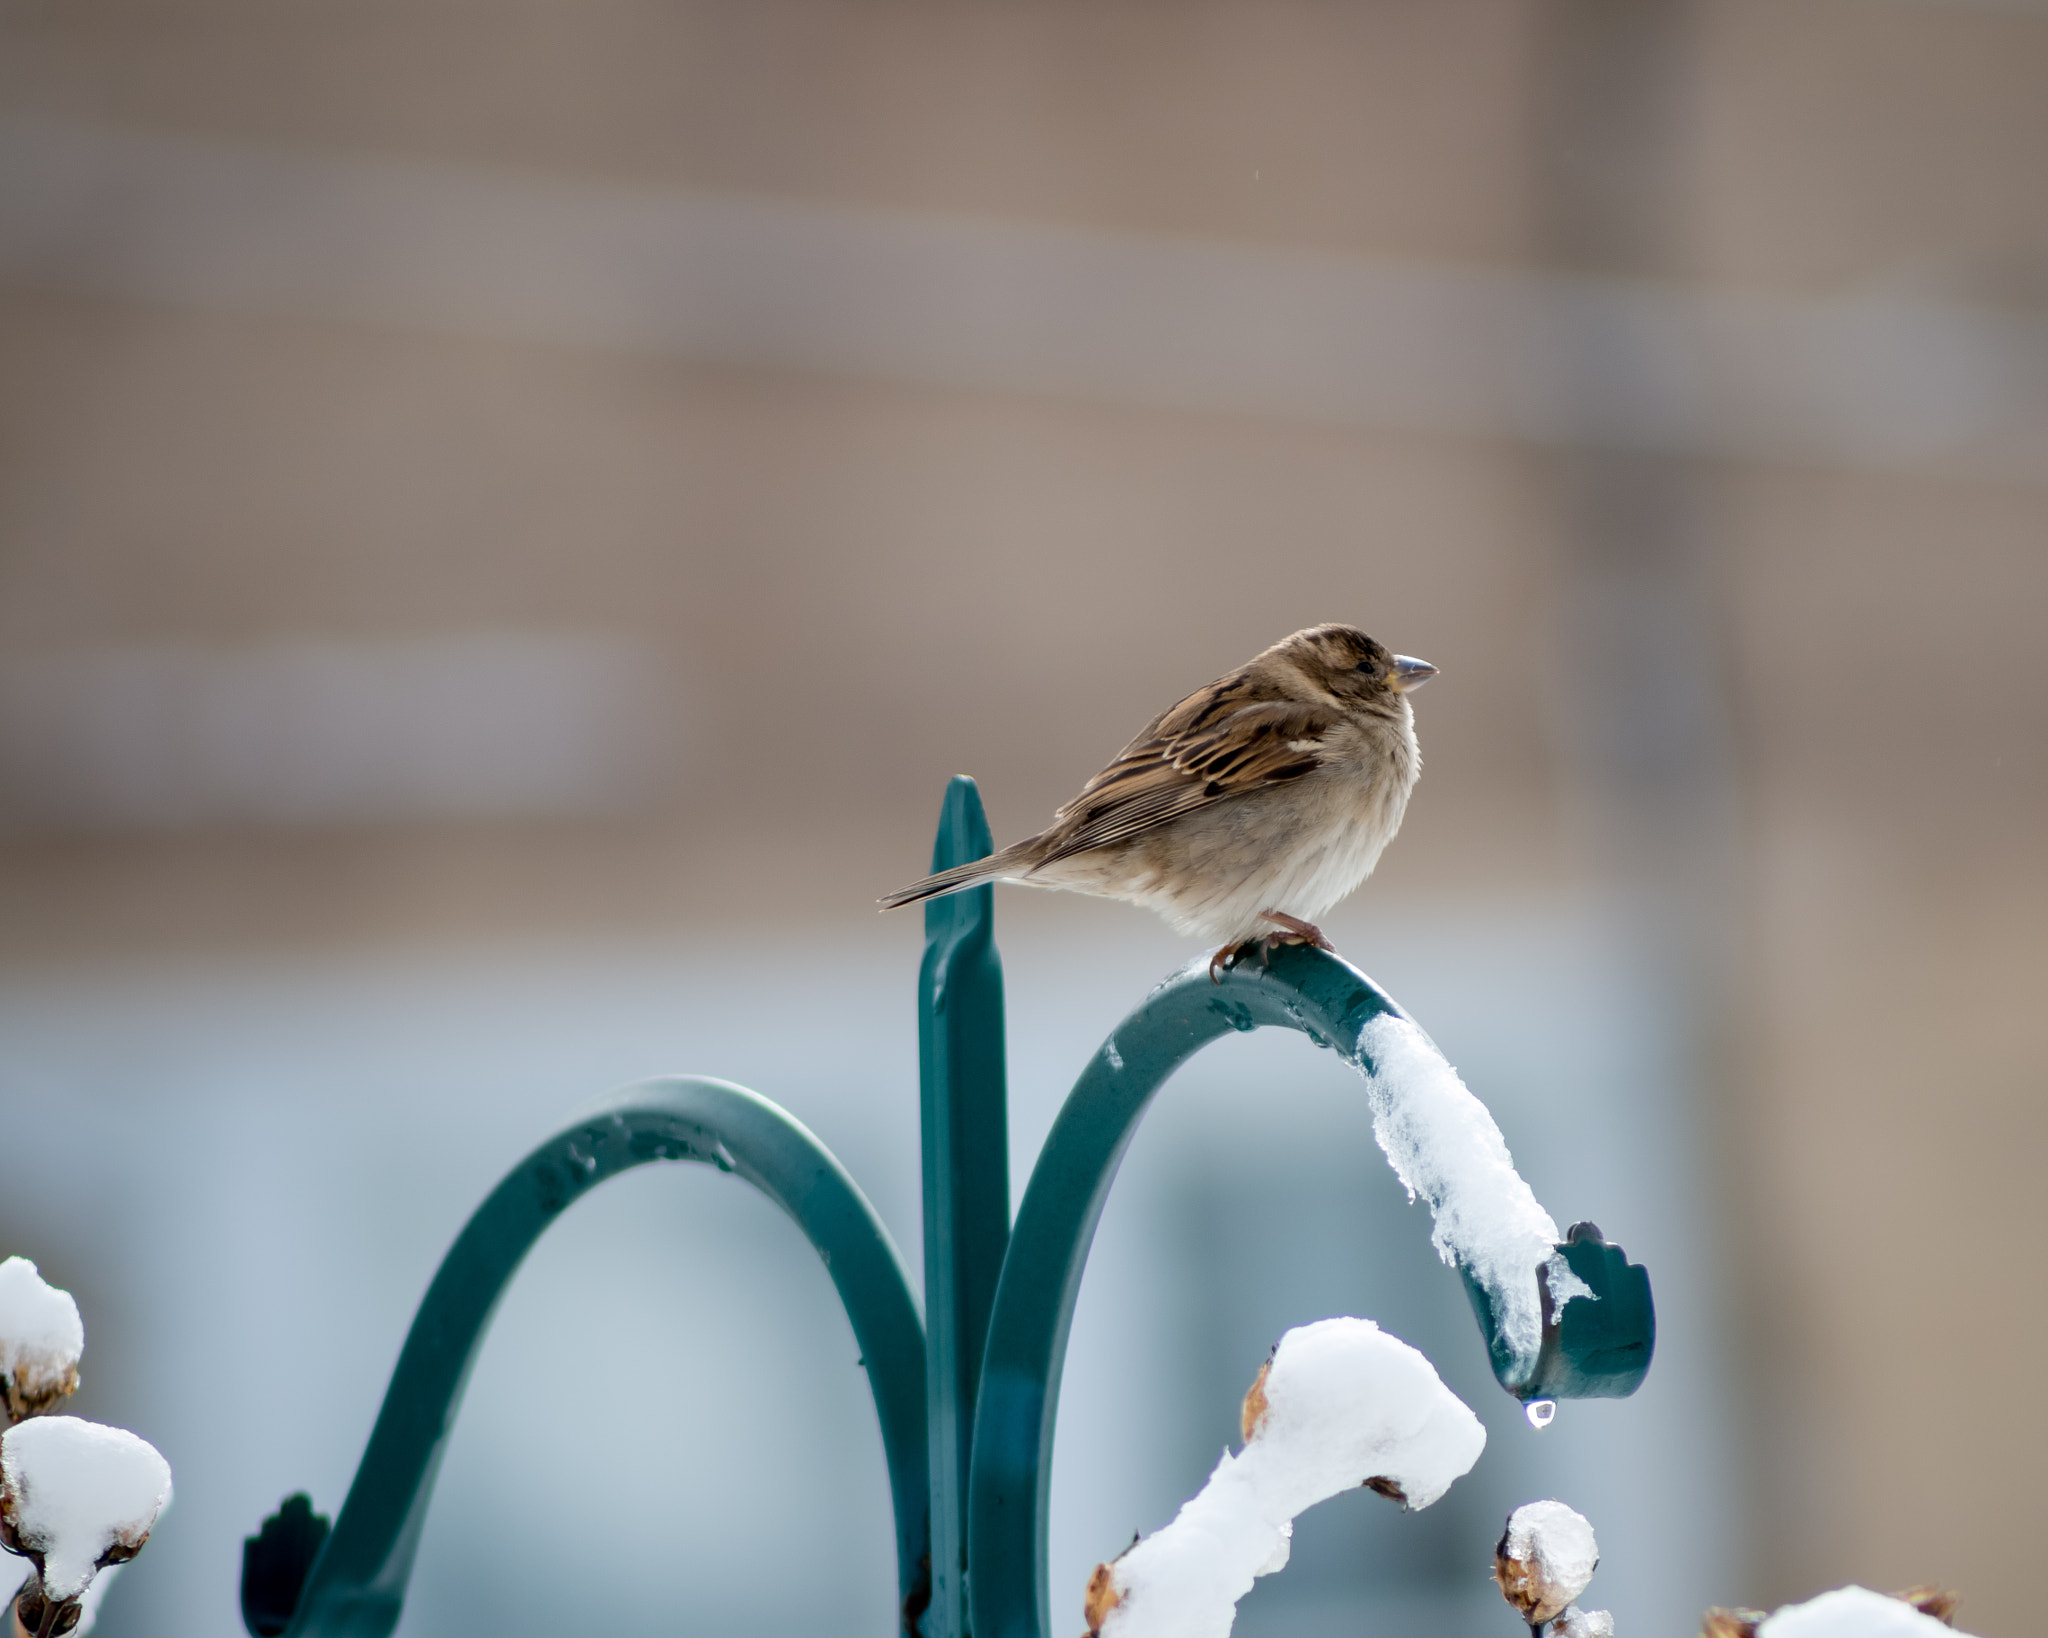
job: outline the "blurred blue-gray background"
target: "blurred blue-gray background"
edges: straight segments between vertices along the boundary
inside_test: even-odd
[[[917,1264],[914,984],[921,928],[871,901],[921,872],[946,776],[977,774],[1000,840],[1031,830],[1154,711],[1297,626],[1343,618],[1444,670],[1417,701],[1427,769],[1403,833],[1331,934],[1413,1010],[1488,1102],[1550,1211],[1598,1221],[1657,1277],[1660,1362],[1634,1401],[1570,1406],[1540,1435],[1491,1384],[1460,1292],[1373,1146],[1356,1077],[1294,1038],[1223,1042],[1170,1088],[1126,1165],[1088,1272],[1060,1416],[1052,1578],[1077,1631],[1085,1575],[1199,1484],[1278,1331],[1332,1312],[1366,1313],[1424,1348],[1492,1430],[1481,1466],[1428,1514],[1349,1496],[1303,1519],[1295,1562],[1244,1604],[1247,1635],[1509,1631],[1484,1572],[1505,1509],[1553,1493],[1592,1516],[1605,1556],[1592,1596],[1632,1633],[1685,1632],[1706,1602],[1773,1603],[1845,1581],[1960,1585],[1973,1631],[2028,1630],[2048,1199],[2033,1183],[2048,1104],[2048,707],[2038,633],[2048,580],[2048,9],[2027,0],[1135,0],[168,4],[0,2],[0,1242],[79,1295],[89,1336],[80,1412],[137,1428],[174,1462],[178,1502],[105,1608],[108,1638],[230,1633],[241,1537],[291,1489],[338,1507],[414,1303],[468,1209],[532,1142],[624,1080],[676,1070],[732,1077],[786,1104],[843,1156]],[[665,1167],[602,1190],[542,1245],[502,1312],[453,1443],[404,1631],[891,1631],[885,1479],[851,1337],[797,1233],[728,1177]],[[1124,907],[1002,890],[1018,1183],[1072,1076],[1117,1017],[1192,950]]]

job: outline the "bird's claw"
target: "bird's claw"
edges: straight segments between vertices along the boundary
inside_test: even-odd
[[[1233,969],[1249,950],[1264,943],[1263,939],[1251,939],[1220,947],[1212,956],[1209,965],[1209,973],[1212,983],[1220,984],[1222,973]]]

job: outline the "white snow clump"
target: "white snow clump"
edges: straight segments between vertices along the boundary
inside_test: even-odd
[[[1362,1318],[1331,1318],[1287,1332],[1244,1400],[1245,1445],[1236,1457],[1226,1451],[1203,1489],[1163,1528],[1093,1574],[1086,1603],[1090,1632],[1105,1638],[1228,1638],[1237,1604],[1260,1575],[1275,1573],[1287,1564],[1293,1516],[1328,1497],[1365,1484],[1415,1510],[1432,1504],[1478,1460],[1487,1436],[1477,1417],[1442,1382],[1425,1356]]]
[[[1782,1607],[1758,1624],[1758,1638],[1938,1638],[1956,1638],[1953,1628],[1898,1599],[1852,1585],[1823,1594],[1804,1603]]]
[[[151,1445],[130,1432],[68,1416],[44,1416],[21,1422],[0,1437],[0,1540],[39,1563],[44,1596],[55,1603],[75,1598],[85,1591],[103,1561],[117,1562],[139,1551],[171,1495],[170,1467]]]
[[[45,1409],[76,1390],[84,1339],[81,1317],[72,1296],[45,1283],[33,1262],[18,1255],[0,1261],[0,1380],[10,1420]]]
[[[1570,1507],[1553,1499],[1525,1504],[1512,1512],[1496,1550],[1496,1577],[1506,1598],[1532,1627],[1547,1624],[1563,1615],[1590,1583],[1600,1556],[1591,1522]]]
[[[76,1625],[66,1634],[66,1638],[85,1638],[95,1623],[106,1591],[116,1579],[123,1565],[117,1563],[106,1566],[99,1571],[79,1600],[80,1617]]]
[[[1411,1198],[1421,1195],[1433,1213],[1432,1243],[1444,1261],[1469,1272],[1490,1295],[1497,1324],[1525,1377],[1533,1369],[1542,1343],[1542,1306],[1535,1271],[1547,1265],[1553,1299],[1560,1307],[1571,1298],[1594,1296],[1558,1254],[1559,1228],[1518,1174],[1497,1123],[1423,1031],[1404,1017],[1389,1013],[1375,1016],[1361,1029],[1357,1045],[1374,1119],[1374,1136]]]
[[[1615,1628],[1613,1615],[1606,1610],[1583,1611],[1574,1605],[1567,1608],[1544,1629],[1544,1638],[1614,1638]]]

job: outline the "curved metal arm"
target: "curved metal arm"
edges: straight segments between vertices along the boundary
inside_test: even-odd
[[[992,1314],[973,1434],[968,1526],[972,1629],[977,1638],[1040,1638],[1051,1631],[1047,1601],[1047,1520],[1055,1411],[1069,1330],[1089,1247],[1116,1171],[1154,1093],[1199,1048],[1224,1035],[1265,1025],[1298,1028],[1319,1044],[1353,1053],[1360,1028],[1373,1016],[1398,1009],[1368,979],[1340,960],[1306,947],[1282,947],[1269,968],[1243,961],[1217,984],[1198,966],[1169,979],[1123,1021],[1086,1066],[1050,1131],[1020,1205]]]
[[[1151,1099],[1170,1074],[1204,1045],[1226,1033],[1266,1026],[1289,1027],[1359,1063],[1358,1033],[1374,1016],[1400,1011],[1368,978],[1335,956],[1305,946],[1275,950],[1269,966],[1243,961],[1217,985],[1199,965],[1168,980],[1119,1026],[1084,1070],[1052,1128],[1019,1208],[991,1319],[973,1436],[968,1521],[970,1582],[975,1638],[1043,1638],[1052,1631],[1047,1595],[1047,1519],[1056,1404],[1070,1324],[1092,1238],[1118,1166]],[[1546,1361],[1533,1381],[1502,1383],[1521,1397],[1631,1391],[1648,1365],[1647,1343],[1626,1358],[1633,1375],[1625,1386],[1599,1373],[1575,1335],[1584,1303],[1565,1304],[1561,1334],[1546,1302]],[[1509,1353],[1483,1304],[1476,1311],[1496,1366]],[[1608,1364],[1628,1339],[1601,1313]],[[1640,1305],[1627,1324],[1648,1323],[1648,1278],[1641,1276]],[[1596,1253],[1590,1241],[1574,1256]]]
[[[497,1303],[528,1249],[569,1204],[607,1178],[653,1160],[696,1160],[744,1177],[792,1215],[824,1259],[848,1313],[870,1380],[882,1434],[896,1517],[899,1587],[907,1609],[921,1600],[929,1512],[923,1324],[894,1242],[848,1174],[812,1133],[770,1101],[731,1083],[699,1078],[668,1078],[638,1083],[534,1151],[511,1172],[470,1219],[441,1265],[414,1320],[360,1467],[338,1521],[314,1564],[288,1630],[292,1638],[385,1638],[398,1620],[433,1484],[466,1382]]]

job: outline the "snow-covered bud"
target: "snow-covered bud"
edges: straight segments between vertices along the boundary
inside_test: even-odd
[[[1930,1588],[1913,1588],[1943,1613],[1931,1613],[1906,1597],[1890,1597],[1853,1585],[1825,1593],[1802,1604],[1782,1607],[1756,1624],[1757,1638],[1946,1638],[1950,1631],[1947,1616],[1953,1613],[1955,1598]]]
[[[1603,1610],[1583,1611],[1573,1604],[1540,1630],[1543,1638],[1614,1638],[1615,1626],[1611,1613]]]
[[[84,1331],[77,1307],[70,1294],[46,1284],[33,1262],[16,1255],[0,1261],[0,1408],[7,1423],[43,1413],[76,1390]]]
[[[1755,1610],[1711,1608],[1703,1619],[1700,1638],[1933,1638],[1952,1628],[1959,1595],[1932,1585],[1916,1586],[1889,1597],[1852,1585],[1819,1596],[1802,1604],[1785,1606],[1768,1615]]]
[[[1416,1509],[1430,1505],[1476,1462],[1485,1442],[1484,1428],[1420,1353],[1362,1318],[1337,1318],[1288,1331],[1247,1395],[1241,1415],[1246,1447],[1236,1456],[1226,1452],[1205,1486],[1168,1525],[1093,1573],[1084,1605],[1091,1633],[1107,1638],[1227,1638],[1238,1602],[1259,1576],[1278,1572],[1287,1562],[1293,1517],[1311,1505],[1363,1485]]]
[[[1555,1499],[1523,1505],[1511,1514],[1497,1547],[1495,1574],[1504,1596],[1532,1628],[1544,1627],[1564,1614],[1590,1582],[1599,1559],[1593,1528],[1581,1514]]]
[[[78,1603],[100,1569],[133,1558],[146,1541],[171,1493],[171,1469],[154,1447],[131,1433],[69,1416],[47,1416],[23,1422],[0,1434],[0,1547],[29,1559],[36,1571],[18,1598],[18,1615],[38,1638],[68,1631],[76,1624]]]

